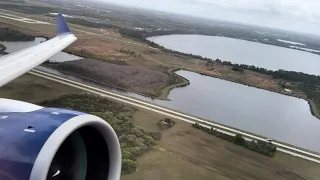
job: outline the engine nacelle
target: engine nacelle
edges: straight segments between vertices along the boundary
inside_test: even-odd
[[[121,152],[118,139],[114,131],[110,125],[100,118],[95,116],[68,110],[52,108],[42,108],[35,105],[31,112],[4,112],[0,113],[0,180],[35,180],[58,179],[83,180],[116,180],[120,179],[121,169]]]

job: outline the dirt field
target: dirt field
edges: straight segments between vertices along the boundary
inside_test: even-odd
[[[275,158],[269,158],[259,154],[255,153],[226,141],[216,138],[191,127],[189,124],[182,122],[176,120],[176,125],[172,128],[168,130],[162,131],[163,136],[158,147],[146,155],[139,159],[139,163],[140,167],[136,173],[122,177],[123,180],[136,179],[212,179],[216,179],[259,180],[317,180],[320,176],[320,165],[278,152]],[[160,119],[165,118],[151,112],[139,111],[134,115],[135,123],[152,131],[160,131],[156,123]]]

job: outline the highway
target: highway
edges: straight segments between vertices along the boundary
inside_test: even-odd
[[[198,122],[201,126],[209,128],[214,127],[217,131],[231,135],[235,136],[236,134],[240,134],[245,137],[246,140],[260,140],[265,141],[265,139],[257,136],[228,127],[208,121],[189,115],[185,114],[172,110],[163,107],[130,97],[119,94],[105,90],[100,89],[92,86],[71,80],[55,75],[45,72],[37,70],[32,70],[28,73],[30,74],[50,80],[73,87],[87,92],[105,97],[114,100],[131,105],[137,107],[155,112],[173,118],[178,119],[185,122],[193,124]],[[306,160],[312,161],[320,164],[320,155],[303,150],[287,145],[277,142],[272,142],[277,146],[277,150],[282,152],[293,156],[302,158]]]

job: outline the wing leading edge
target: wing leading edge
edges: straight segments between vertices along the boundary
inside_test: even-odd
[[[57,20],[57,33],[56,37],[44,42],[39,44],[19,51],[5,56],[0,57],[0,87],[15,79],[20,76],[24,74],[30,70],[41,64],[57,53],[63,50],[77,39],[70,31],[62,15],[58,13]]]

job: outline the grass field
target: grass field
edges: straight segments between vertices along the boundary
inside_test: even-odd
[[[176,124],[170,129],[161,131],[156,122],[167,117],[152,112],[139,109],[133,116],[135,124],[144,128],[149,131],[154,132],[158,131],[162,133],[162,138],[158,145],[155,149],[138,159],[138,169],[135,173],[121,177],[123,180],[136,179],[197,179],[215,179],[219,180],[234,179],[256,179],[267,180],[271,179],[284,180],[317,180],[320,176],[320,165],[278,152],[274,158],[269,158],[259,154],[250,151],[241,147],[202,132],[194,128],[189,124],[176,120]],[[36,103],[45,100],[54,98],[66,94],[82,93],[76,89],[33,76],[28,74],[21,77],[0,89],[0,97],[27,101]]]
[[[162,131],[162,138],[158,147],[146,155],[139,159],[140,166],[137,172],[123,177],[122,180],[137,179],[219,179],[240,179],[253,180],[257,179],[266,180],[272,179],[283,180],[295,179],[296,180],[315,180],[320,178],[320,165],[278,152],[274,158],[269,158],[235,145],[231,143],[209,135],[193,128],[189,124],[176,120],[176,125],[170,129]],[[161,131],[156,122],[166,117],[151,112],[140,110],[133,116],[135,123],[152,131]]]
[[[256,87],[284,94],[305,98],[305,94],[294,88],[292,93],[288,93],[279,85],[277,80],[275,80],[268,76],[250,71],[240,72],[232,71],[230,66],[226,66],[214,65],[209,68],[205,65],[207,63],[201,60],[182,55],[173,54],[149,47],[147,43],[133,40],[125,37],[121,37],[119,33],[112,29],[106,29],[109,34],[99,29],[91,28],[70,24],[72,30],[79,39],[65,51],[70,52],[80,55],[82,54],[92,56],[91,58],[97,58],[104,61],[124,61],[129,65],[146,67],[153,70],[170,72],[173,69],[180,68],[223,79]],[[40,24],[29,24],[7,19],[0,18],[0,22],[2,22],[6,25],[14,28],[26,33],[34,35],[51,36],[55,34],[56,28],[52,26]],[[55,24],[55,22],[52,18],[40,15],[26,15],[30,18]],[[164,92],[159,94],[162,99],[172,87],[158,87]],[[25,14],[4,10],[0,10],[3,12],[16,15],[17,16],[26,16]],[[120,51],[124,49],[134,53],[135,55],[131,55]]]
[[[2,98],[6,98],[24,101],[34,103],[36,103],[44,100],[51,99],[58,97],[62,95],[69,94],[79,93],[82,91],[51,81],[45,80],[45,79],[28,74],[26,74],[4,86],[0,88],[0,97]]]
[[[148,111],[140,110],[134,114],[134,120],[135,124],[143,127],[149,131],[162,131],[162,138],[157,147],[147,154],[138,159],[139,167],[135,173],[121,177],[123,180],[140,179],[188,179],[192,180],[197,179],[210,179],[225,180],[230,179],[245,180],[320,180],[320,165],[278,152],[274,158],[269,158],[204,133],[193,128],[189,124],[176,120],[175,126],[167,130],[161,130],[155,122],[166,117]],[[185,56],[168,53],[147,47],[145,43],[137,42],[127,38],[121,37],[117,33],[110,29],[106,30],[114,34],[108,35],[98,29],[88,28],[75,25],[70,25],[74,33],[78,36],[79,40],[68,49],[69,52],[81,52],[81,50],[94,54],[100,57],[99,59],[107,61],[124,60],[130,65],[135,66],[140,66],[154,70],[160,71],[181,68],[220,78],[261,88],[285,94],[286,93],[278,84],[278,82],[265,75],[249,71],[245,71],[244,73],[232,71],[230,67],[226,66],[218,66],[208,69],[203,61]],[[9,98],[36,103],[47,99],[51,99],[66,94],[82,93],[80,91],[66,86],[29,75],[25,75],[0,89],[0,97]],[[54,36],[55,32],[55,26],[29,24],[0,18],[2,25],[9,26],[32,35]],[[44,16],[26,15],[31,18],[55,23],[52,19]],[[121,49],[126,49],[141,55],[141,57],[128,56],[128,54],[120,52]],[[301,97],[305,97],[305,95],[296,89],[292,94]],[[23,14],[1,10],[2,11],[21,16],[27,16]],[[162,92],[169,91],[171,87],[166,87]]]

